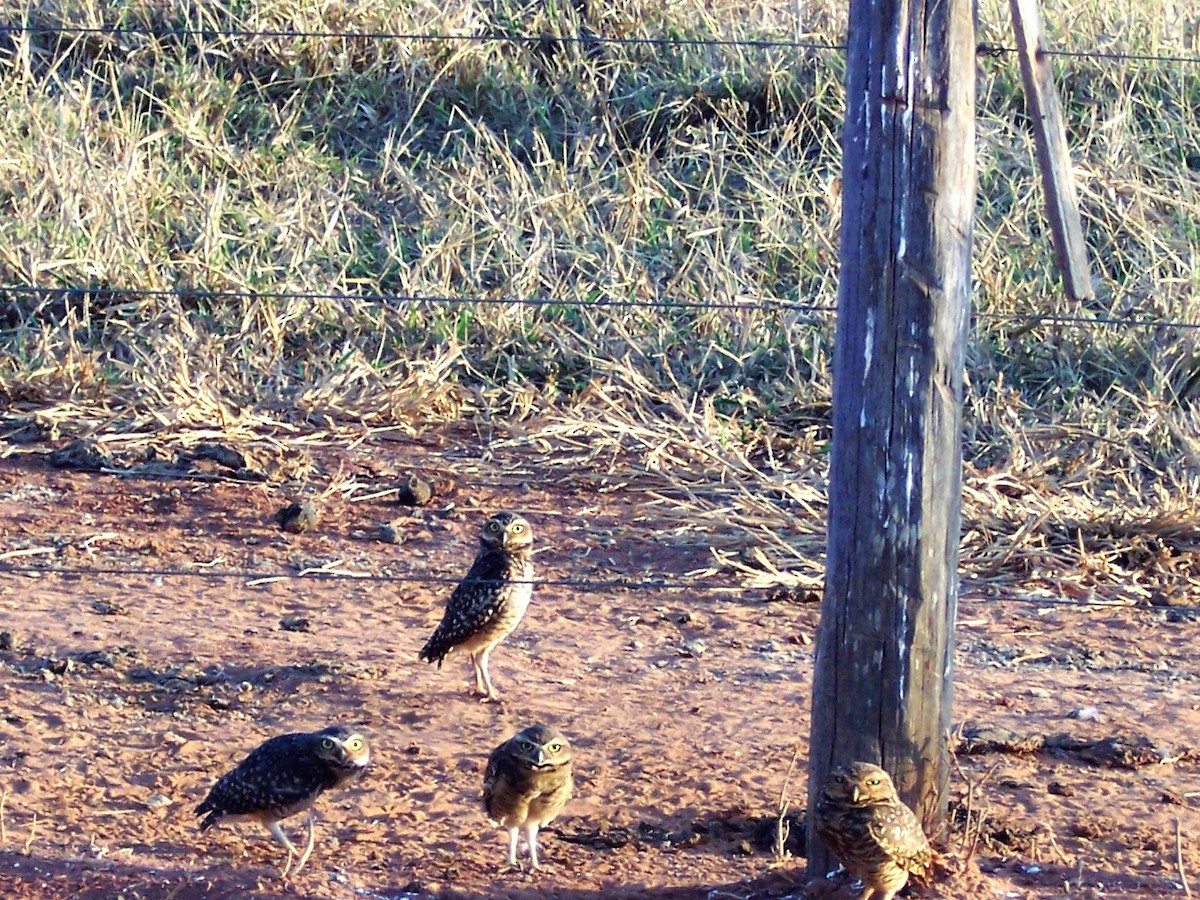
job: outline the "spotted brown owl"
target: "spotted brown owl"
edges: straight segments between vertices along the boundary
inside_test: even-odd
[[[536,723],[524,729],[494,749],[489,758],[483,782],[483,802],[485,811],[492,824],[507,829],[509,837],[507,862],[509,866],[516,866],[519,831],[525,832],[532,869],[539,869],[537,838],[538,830],[560,813],[573,792],[572,753],[569,743],[556,727]]]
[[[516,628],[524,615],[532,596],[532,532],[529,524],[523,517],[511,512],[498,512],[485,523],[480,535],[480,549],[469,571],[452,593],[440,623],[418,656],[439,666],[451,651],[461,649],[469,654],[475,677],[475,692],[488,701],[498,697],[489,677],[488,662],[490,652]]]
[[[906,884],[910,875],[924,876],[932,863],[932,850],[916,816],[899,798],[890,776],[880,767],[864,762],[853,762],[833,770],[816,806],[814,822],[817,834],[850,873],[863,881],[865,888],[860,900],[891,900]]]
[[[259,821],[289,853],[281,875],[298,874],[312,852],[315,839],[315,825],[311,810],[308,816],[308,843],[304,852],[298,851],[279,826],[281,820],[309,808],[320,794],[343,784],[360,774],[369,763],[369,749],[363,736],[341,726],[331,726],[316,732],[286,734],[270,738],[255,749],[232,770],[219,779],[196,809],[196,815],[207,815],[200,825],[201,832],[223,819]]]

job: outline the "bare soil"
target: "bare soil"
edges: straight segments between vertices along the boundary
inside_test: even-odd
[[[777,862],[771,851],[778,803],[797,744],[801,754],[786,793],[802,812],[816,604],[762,592],[541,585],[521,629],[493,655],[492,675],[505,701],[486,705],[467,695],[469,664],[452,656],[440,671],[417,660],[417,651],[439,618],[451,584],[406,578],[458,578],[473,555],[478,525],[491,509],[519,508],[535,523],[539,576],[552,580],[677,579],[711,563],[702,540],[690,547],[657,541],[634,492],[579,493],[547,483],[457,482],[420,510],[399,506],[393,494],[351,503],[341,491],[319,500],[321,519],[310,533],[287,534],[272,518],[293,496],[266,484],[114,476],[53,469],[33,453],[0,461],[0,566],[88,568],[119,574],[0,573],[0,711],[0,897],[15,898],[313,897],[318,898],[760,898],[806,893],[800,827],[792,829],[793,857]],[[967,586],[959,614],[956,718],[976,723],[953,776],[956,829],[940,840],[958,871],[917,893],[929,897],[1182,897],[1181,867],[1200,886],[1200,704],[1193,610],[1035,606]],[[362,780],[317,802],[317,848],[304,872],[285,883],[277,875],[284,855],[262,828],[228,823],[199,835],[193,810],[217,776],[269,735],[333,723],[359,725],[372,740],[373,766]],[[477,801],[484,760],[494,744],[535,719],[554,721],[576,747],[577,796],[544,836],[542,872],[503,872],[504,836],[488,827]],[[378,449],[322,460],[327,471],[383,484]],[[851,897],[842,878],[807,888],[809,896]],[[378,524],[394,520],[399,544],[379,541]],[[396,471],[421,460],[406,448],[388,463]],[[317,577],[319,568],[391,578]]]

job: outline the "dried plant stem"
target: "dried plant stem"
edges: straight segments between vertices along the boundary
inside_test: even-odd
[[[23,853],[27,856],[30,854],[33,843],[35,839],[38,822],[38,818],[35,812],[30,825],[29,832],[23,846]]]
[[[1181,825],[1180,819],[1176,816],[1175,821],[1175,841],[1176,863],[1179,876],[1186,898],[1190,899],[1192,895],[1183,861]]]
[[[791,778],[801,754],[802,744],[797,742],[783,783],[777,804],[777,815],[774,846],[773,851],[776,860],[782,861],[787,857],[786,844],[791,831],[786,819],[790,804],[788,794]]]

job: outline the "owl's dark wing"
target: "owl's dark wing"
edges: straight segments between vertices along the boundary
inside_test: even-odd
[[[313,797],[334,784],[336,778],[329,769],[314,759],[309,746],[312,736],[305,734],[289,734],[275,737],[261,745],[236,767],[217,781],[206,798],[196,809],[197,815],[208,813],[200,827],[203,831],[225,815],[243,815],[291,807]]]
[[[502,552],[484,549],[476,558],[466,576],[456,587],[447,603],[442,620],[419,654],[419,658],[439,665],[453,648],[466,640],[487,624],[497,614],[499,591],[505,571],[505,562]]]

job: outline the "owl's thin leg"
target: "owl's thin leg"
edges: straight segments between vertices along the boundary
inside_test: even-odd
[[[539,826],[535,824],[526,825],[526,834],[531,860],[531,868],[536,870],[540,868],[537,848],[537,835]]]
[[[287,878],[290,870],[293,858],[300,855],[295,847],[283,831],[278,821],[271,821],[273,822],[264,823],[266,827],[275,838],[287,851],[288,855],[287,860],[281,874],[281,878]]]
[[[478,655],[477,668],[477,678],[481,673],[483,684],[479,691],[484,694],[485,700],[491,700],[498,699],[499,695],[495,690],[491,682],[488,667],[488,661],[491,647],[489,646],[480,651]]]
[[[309,812],[307,817],[308,825],[308,840],[307,845],[297,862],[295,868],[291,871],[293,876],[298,874],[307,861],[313,850],[315,842],[315,818],[312,812]]]
[[[480,657],[483,654],[479,652],[471,652],[470,657],[473,669],[475,680],[475,694],[486,696],[485,680],[484,671],[481,667]]]
[[[508,856],[508,865],[514,868],[517,864],[517,853],[519,829],[515,827],[508,828],[509,835]]]

